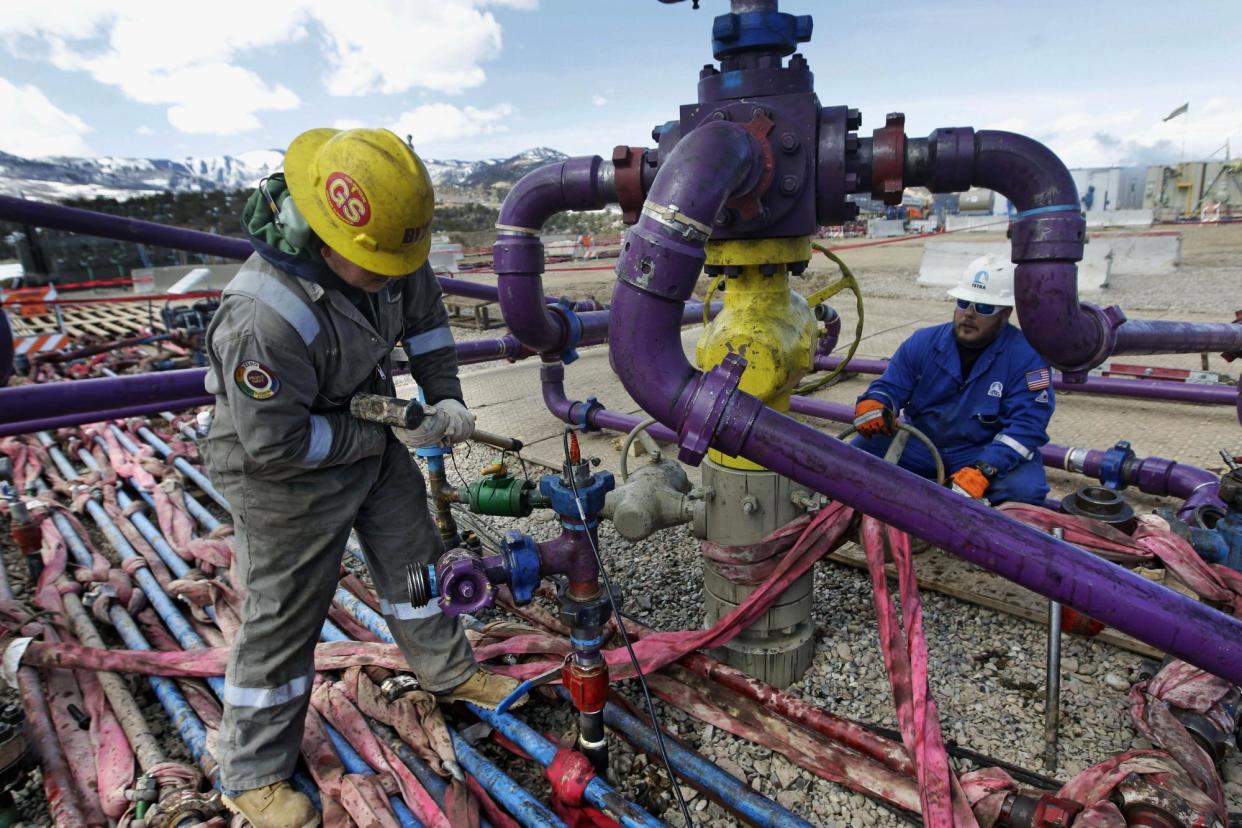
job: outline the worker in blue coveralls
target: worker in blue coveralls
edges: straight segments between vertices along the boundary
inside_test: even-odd
[[[854,423],[859,433],[853,444],[882,458],[893,438],[898,414],[929,437],[941,454],[953,490],[994,505],[1008,501],[1041,504],[1049,492],[1039,450],[1048,441],[1047,426],[1055,407],[1050,367],[1009,320],[1014,306],[1013,265],[999,256],[986,256],[973,260],[949,295],[957,300],[952,322],[919,330],[900,346],[882,375],[857,401]],[[935,462],[921,441],[910,440],[898,465],[925,477],[935,477]]]

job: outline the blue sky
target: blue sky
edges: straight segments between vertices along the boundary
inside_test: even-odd
[[[728,8],[725,0],[702,0],[701,9],[642,0],[226,0],[192,4],[153,0],[7,0],[0,22],[0,150],[27,156],[59,154],[164,157],[233,154],[285,146],[300,130],[320,126],[381,125],[412,135],[425,157],[471,159],[506,156],[540,144],[573,154],[608,153],[614,144],[650,145],[651,126],[676,117],[678,105],[694,100],[698,68],[710,60],[710,21]],[[1230,139],[1234,155],[1242,153],[1242,52],[1242,4],[1236,0],[1201,0],[1177,3],[1124,0],[845,3],[840,0],[785,0],[782,10],[815,15],[815,37],[803,49],[814,71],[820,102],[861,108],[866,132],[882,124],[886,111],[905,111],[911,136],[950,124],[1010,129],[1040,137],[1073,166],[1177,161],[1185,144],[1187,157],[1203,157]],[[1163,123],[1162,116],[1189,101],[1189,116]]]

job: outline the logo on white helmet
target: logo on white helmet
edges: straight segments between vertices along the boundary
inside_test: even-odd
[[[359,185],[348,175],[342,172],[335,172],[326,177],[325,190],[329,206],[340,219],[351,226],[358,227],[366,225],[371,218],[371,210],[368,199]]]
[[[979,270],[974,276],[970,287],[977,289],[984,290],[988,290],[988,283],[989,275],[986,270]]]

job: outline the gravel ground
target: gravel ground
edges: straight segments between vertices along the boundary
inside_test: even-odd
[[[1046,628],[931,592],[923,592],[924,616],[930,656],[929,674],[946,738],[974,750],[1042,773]],[[809,673],[789,691],[840,716],[895,729],[896,725],[891,696],[879,647],[868,575],[858,570],[826,561],[817,567],[815,585],[816,656]],[[1113,753],[1150,745],[1135,733],[1128,715],[1125,695],[1142,662],[1139,656],[1091,640],[1067,636],[1064,640],[1060,738],[1056,778],[1064,780]],[[703,723],[657,700],[660,722],[687,745],[697,749],[758,790],[815,824],[894,826],[908,824],[894,811],[817,777],[766,750]],[[602,525],[601,549],[611,579],[625,591],[625,612],[658,629],[686,629],[702,625],[702,568],[697,541],[684,526],[632,544]],[[683,822],[662,771],[614,736],[615,766],[612,779],[624,791],[672,825]],[[558,533],[556,521],[534,517],[516,521],[481,519],[496,532],[516,527],[542,541]],[[573,726],[564,705],[541,705],[527,714],[538,728],[556,733]],[[690,803],[697,824],[726,826],[737,824],[720,806],[696,795]],[[1231,811],[1242,811],[1242,760],[1234,758],[1226,765],[1226,794]],[[626,696],[641,704],[635,681],[621,687]],[[973,764],[956,761],[959,772],[975,768]]]

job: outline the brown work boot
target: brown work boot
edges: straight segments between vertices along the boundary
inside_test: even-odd
[[[478,669],[465,681],[450,691],[437,695],[437,700],[442,703],[450,703],[456,701],[464,701],[473,703],[486,709],[493,710],[511,693],[520,685],[517,680],[481,669]],[[528,697],[522,696],[508,707],[513,709],[523,705]]]
[[[286,780],[245,791],[235,797],[223,796],[222,800],[229,810],[244,817],[255,828],[315,828],[320,825],[320,816],[307,796],[294,790]]]

